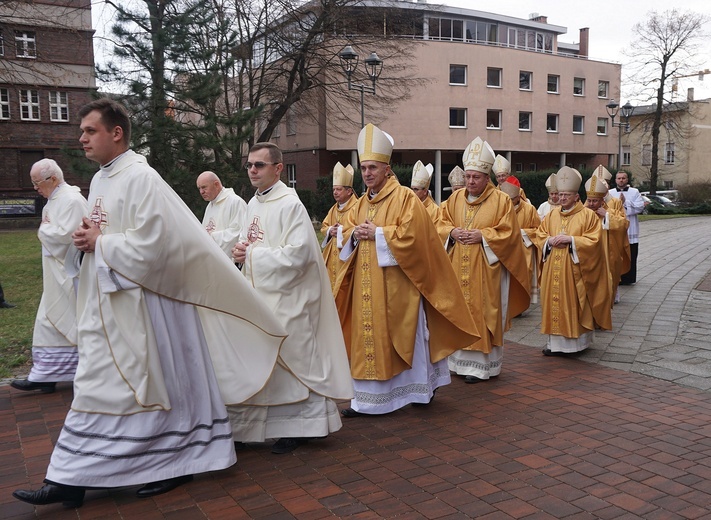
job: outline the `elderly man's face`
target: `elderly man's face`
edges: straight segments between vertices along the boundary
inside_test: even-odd
[[[558,205],[559,203],[559,193],[557,192],[550,192],[549,195],[549,203],[554,205]]]
[[[559,192],[559,202],[562,208],[566,210],[570,209],[574,206],[578,199],[578,192]]]
[[[59,183],[54,175],[47,176],[43,177],[38,167],[33,167],[30,172],[31,181],[35,190],[43,197],[48,199]]]
[[[210,181],[204,178],[198,178],[197,183],[197,187],[201,195],[204,200],[209,202],[214,200],[220,192],[222,187],[219,181],[215,180]]]
[[[418,188],[412,187],[414,188],[411,188],[418,198],[423,202],[428,198],[429,192],[427,188]]]
[[[465,173],[465,186],[469,194],[476,196],[481,195],[485,189],[490,179],[489,174],[472,170],[467,170]]]
[[[378,161],[367,160],[362,162],[360,166],[363,180],[366,186],[373,191],[378,192],[384,187],[387,181],[389,171],[390,171],[389,165]]]
[[[333,186],[333,194],[334,198],[338,204],[342,204],[346,202],[351,196],[353,192],[352,188],[344,186]]]
[[[628,184],[628,177],[626,173],[624,172],[618,172],[615,179],[617,187],[619,188],[623,188],[627,186]]]
[[[498,184],[501,184],[505,182],[509,175],[509,173],[507,172],[498,172],[500,173],[496,173],[496,179]]]

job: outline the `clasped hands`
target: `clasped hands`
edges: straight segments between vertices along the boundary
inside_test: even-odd
[[[477,244],[482,243],[483,239],[481,231],[476,229],[455,228],[449,233],[453,240],[462,244],[469,245]]]
[[[353,236],[358,240],[375,240],[375,236],[377,227],[370,221],[366,218],[365,222],[355,227],[353,232]]]
[[[572,243],[572,237],[568,235],[564,234],[558,234],[560,235],[551,236],[548,240],[548,244],[550,247],[563,248],[568,247],[568,245]]]
[[[85,253],[93,253],[95,250],[96,241],[99,235],[101,235],[101,231],[98,224],[83,216],[81,225],[72,233],[72,239],[75,247],[79,250]]]

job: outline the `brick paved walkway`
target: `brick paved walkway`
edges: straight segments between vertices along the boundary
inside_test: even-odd
[[[577,358],[550,358],[540,355],[539,310],[535,307],[508,332],[502,375],[486,384],[467,385],[459,378],[438,391],[436,401],[427,408],[407,408],[387,416],[344,420],[344,429],[324,440],[315,441],[287,455],[272,455],[268,445],[253,445],[238,454],[238,464],[225,471],[197,476],[195,481],[161,497],[138,500],[132,488],[88,492],[83,508],[66,510],[60,504],[35,508],[11,498],[14,488],[40,488],[52,449],[72,397],[71,385],[61,383],[55,395],[31,395],[0,385],[0,519],[238,519],[242,518],[273,519],[367,518],[446,519],[706,519],[711,520],[711,369],[709,286],[711,263],[711,218],[693,218],[680,225],[667,221],[643,222],[638,285],[624,288],[623,301],[613,312],[614,331],[601,333],[591,349]]]
[[[711,518],[711,393],[574,359],[544,358],[536,348],[507,344],[505,369],[498,379],[482,385],[466,385],[459,377],[438,392],[436,400],[429,408],[407,408],[387,416],[344,420],[344,429],[324,440],[315,441],[288,455],[271,455],[268,445],[253,445],[238,455],[238,464],[226,471],[196,476],[195,481],[163,496],[141,500],[134,497],[135,488],[88,492],[84,507],[66,511],[60,504],[35,508],[10,497],[14,488],[39,487],[71,396],[71,387],[65,384],[53,395],[28,395],[6,387],[0,387],[0,519],[48,518],[115,519],[235,519],[239,518],[316,519],[331,517],[432,519],[469,518],[492,519],[612,518]]]

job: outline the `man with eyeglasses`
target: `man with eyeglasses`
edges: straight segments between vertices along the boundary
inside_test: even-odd
[[[191,481],[194,474],[227,468],[237,461],[225,404],[249,400],[262,389],[279,361],[279,350],[286,333],[230,260],[210,238],[192,212],[142,156],[129,149],[131,126],[126,108],[111,99],[98,99],[80,109],[80,140],[86,156],[101,166],[92,179],[89,197],[89,214],[72,235],[75,248],[71,266],[81,269],[77,299],[78,360],[73,399],[51,457],[43,487],[35,491],[20,489],[12,493],[15,498],[36,505],[62,503],[67,507],[81,507],[86,489],[141,486],[135,493],[140,498],[154,497]],[[220,327],[203,327],[200,317],[205,312],[221,317]]]
[[[593,342],[595,329],[611,330],[611,293],[608,264],[605,252],[601,220],[595,212],[583,206],[578,195],[582,177],[576,169],[565,166],[556,173],[556,183],[558,191],[560,206],[555,206],[544,219],[534,235],[533,240],[539,250],[542,264],[540,297],[542,312],[541,333],[548,336],[547,344],[542,353],[547,356],[564,355],[582,351]]]
[[[310,217],[294,190],[286,186],[280,179],[283,168],[282,151],[273,143],[257,143],[250,150],[245,166],[256,195],[249,201],[246,227],[233,252],[233,257],[250,283],[280,321],[289,335],[284,342],[279,356],[284,364],[278,365],[262,392],[243,405],[228,407],[235,440],[244,443],[277,439],[271,449],[274,454],[289,453],[314,438],[322,438],[342,427],[335,400],[351,398],[353,393],[344,343],[329,279]]]
[[[88,213],[88,205],[79,188],[66,183],[61,168],[54,160],[46,158],[35,163],[30,169],[30,177],[35,190],[48,201],[43,210],[38,236],[42,246],[43,290],[33,330],[32,349],[33,365],[28,378],[11,382],[11,387],[25,391],[39,390],[43,393],[53,393],[57,382],[73,381],[78,361],[76,315],[76,287],[79,277],[67,275],[65,260],[72,244],[72,233]]]

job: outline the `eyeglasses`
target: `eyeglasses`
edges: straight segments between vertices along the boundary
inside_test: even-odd
[[[51,179],[52,176],[51,176],[49,177],[48,177],[39,181],[35,181],[33,180],[31,181],[33,186],[36,187],[37,187],[42,183],[50,179]]]
[[[270,165],[274,165],[281,164],[278,162],[266,162],[258,161],[253,163],[251,162],[246,162],[244,166],[246,170],[250,170],[253,166],[258,170],[262,170],[265,166]]]

